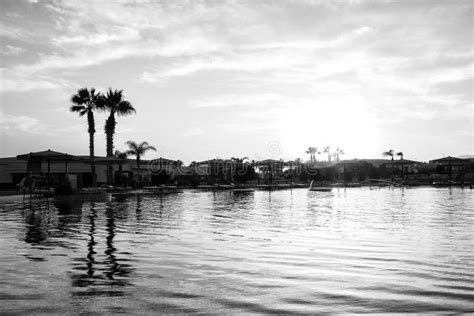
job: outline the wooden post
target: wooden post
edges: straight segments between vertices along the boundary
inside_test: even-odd
[[[47,174],[47,184],[49,188],[50,182],[50,160],[48,157],[48,161]]]
[[[452,175],[451,166],[451,160],[448,160],[448,181],[451,182]]]

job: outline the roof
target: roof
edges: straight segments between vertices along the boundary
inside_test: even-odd
[[[281,160],[267,159],[266,160],[258,161],[255,163],[258,165],[267,165],[271,164],[273,165],[278,164],[282,164],[285,162]]]
[[[211,159],[209,160],[202,161],[195,163],[198,164],[216,164],[229,163],[233,162],[231,160],[217,159]]]
[[[127,163],[127,162],[131,163],[136,164],[136,159],[132,158],[126,158],[124,159],[118,158],[114,156],[110,157],[96,156],[94,158],[95,163]],[[140,160],[140,165],[146,165],[151,162],[154,163],[160,163],[160,162],[164,164],[176,163],[176,161],[160,157],[155,159],[149,160]],[[90,162],[90,157],[85,155],[80,155],[82,156],[77,156],[80,160],[88,162]]]
[[[459,158],[455,157],[447,156],[448,157],[438,158],[440,159],[431,160],[430,163],[441,163],[445,162],[447,163],[452,162],[464,164],[465,162],[466,164],[470,163],[470,160],[466,159]]]
[[[48,150],[37,152],[31,152],[27,154],[17,155],[16,159],[21,160],[27,160],[31,158],[29,157],[36,157],[53,161],[61,161],[74,160],[73,156],[68,154],[54,151],[51,151],[49,148]]]
[[[405,159],[401,159],[399,160],[388,161],[384,164],[396,165],[403,164],[421,164],[421,162],[412,160]]]

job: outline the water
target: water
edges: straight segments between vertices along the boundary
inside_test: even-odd
[[[302,190],[232,194],[228,192],[213,193],[191,192],[160,197],[127,198],[121,201],[53,201],[24,204],[19,200],[3,199],[0,203],[0,313],[36,314],[41,313],[179,313],[331,313],[474,312],[474,194],[471,190],[422,188],[399,190],[358,188],[325,193]]]

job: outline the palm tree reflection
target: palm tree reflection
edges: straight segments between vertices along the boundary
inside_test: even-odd
[[[96,244],[95,237],[95,223],[97,216],[96,210],[94,206],[94,203],[92,203],[91,208],[91,214],[89,217],[90,224],[89,235],[89,241],[87,245],[88,250],[87,259],[87,274],[88,278],[93,278],[94,272],[94,266],[95,262],[94,255],[96,254],[95,249],[94,250]]]
[[[25,211],[26,232],[24,237],[25,242],[33,245],[46,243],[49,235],[48,231],[49,213],[49,202],[47,201],[44,203],[40,201],[40,203],[34,204],[30,202]]]
[[[108,267],[108,271],[105,273],[106,277],[110,280],[114,280],[114,275],[118,272],[119,268],[115,254],[116,250],[117,250],[114,246],[115,229],[116,227],[115,222],[114,211],[109,205],[106,209],[106,230],[107,234],[106,241],[106,248],[105,253],[107,257],[105,261]]]
[[[116,222],[117,218],[115,212],[119,211],[117,205],[107,204],[105,210],[105,250],[102,256],[98,250],[100,243],[97,239],[100,235],[100,217],[96,209],[94,204],[91,204],[89,219],[89,237],[87,245],[87,253],[86,258],[80,259],[76,259],[76,263],[72,276],[72,283],[73,287],[82,288],[72,294],[80,296],[95,296],[99,295],[110,296],[120,296],[124,295],[124,291],[123,287],[130,285],[130,275],[134,268],[129,263],[122,263],[125,259],[120,260],[117,256],[118,249],[116,247]],[[84,261],[86,264],[86,269],[84,269]]]

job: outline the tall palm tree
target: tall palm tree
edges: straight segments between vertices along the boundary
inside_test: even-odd
[[[343,155],[344,154],[344,150],[339,148],[336,148],[336,150],[332,155],[338,163],[340,160],[340,155]]]
[[[310,162],[312,163],[316,162],[316,160],[315,156],[318,151],[317,147],[308,147],[307,151],[306,149],[306,154],[309,154],[310,156]]]
[[[394,159],[394,150],[392,149],[389,150],[382,153],[383,158],[384,157],[391,157],[392,162]]]
[[[148,151],[156,151],[156,149],[154,146],[150,146],[146,141],[139,143],[139,144],[134,141],[129,141],[125,142],[129,147],[130,148],[126,151],[127,155],[136,157],[136,160],[138,172],[138,178],[139,184],[141,184],[140,165],[140,158]]]
[[[382,156],[387,157],[391,157],[392,162],[394,160],[394,156],[395,154],[393,149],[391,149],[382,153]],[[393,166],[394,168],[393,163],[392,164],[391,169],[391,179],[392,183],[394,179],[393,172]]]
[[[101,98],[101,94],[93,88],[89,89],[85,88],[80,88],[78,92],[71,97],[71,102],[74,104],[70,107],[70,111],[73,112],[79,113],[79,116],[87,115],[88,126],[89,140],[89,150],[91,165],[92,181],[92,185],[96,187],[96,181],[97,181],[95,168],[94,155],[94,135],[96,131],[95,128],[94,111],[96,111],[98,103]]]
[[[331,155],[332,157],[330,150],[330,146],[325,146],[323,152],[324,152],[328,154],[328,162],[331,162]]]
[[[123,90],[112,90],[110,87],[105,96],[101,98],[98,104],[98,108],[109,113],[109,115],[105,122],[104,128],[106,136],[106,154],[108,158],[114,155],[114,149],[113,140],[117,123],[114,115],[121,116],[126,116],[136,112],[135,108],[132,105],[129,101],[124,100]]]
[[[395,154],[400,157],[401,163],[401,168],[402,182],[403,184],[404,178],[404,170],[403,155],[404,157],[403,152],[399,152]]]

